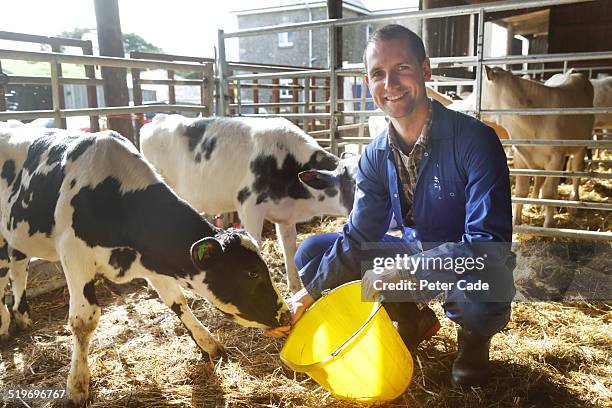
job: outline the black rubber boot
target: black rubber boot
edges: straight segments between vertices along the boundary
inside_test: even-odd
[[[397,329],[410,353],[414,353],[419,344],[435,335],[440,328],[440,323],[432,309],[426,306],[419,310],[416,304],[408,302],[402,302],[398,303],[393,303],[385,304],[385,308],[392,320],[398,323]]]
[[[490,369],[489,358],[489,352],[491,336],[482,336],[459,327],[457,333],[458,352],[452,366],[452,382],[454,386],[467,387],[481,385],[488,379]]]

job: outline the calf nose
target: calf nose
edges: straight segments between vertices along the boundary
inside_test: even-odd
[[[289,326],[291,323],[292,317],[290,311],[286,311],[281,314],[280,321],[281,326]]]

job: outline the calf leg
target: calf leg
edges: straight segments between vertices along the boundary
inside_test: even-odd
[[[187,303],[186,299],[182,290],[179,285],[174,279],[158,278],[149,278],[150,283],[155,289],[164,303],[174,312],[175,312],[197,345],[212,357],[220,355],[224,353],[223,347],[211,334],[208,330],[193,314]]]
[[[574,153],[571,159],[570,170],[576,172],[580,172],[584,171],[585,166],[585,162],[584,158],[586,153],[586,149],[580,149]],[[573,178],[572,181],[573,189],[569,200],[573,200],[580,201],[579,190],[580,182],[580,178]]]
[[[545,180],[545,177],[539,176],[535,177],[534,178],[534,187],[532,192],[531,197],[536,199],[539,198],[541,188]]]
[[[10,322],[11,318],[8,309],[4,303],[4,295],[5,289],[9,281],[9,272],[11,264],[9,254],[9,247],[7,242],[1,234],[0,237],[0,341],[4,340],[8,338]]]
[[[242,207],[238,207],[237,211],[243,227],[260,245],[263,226],[265,215],[263,209],[258,208],[251,206],[246,206]]]
[[[90,370],[88,364],[88,354],[91,337],[98,324],[101,312],[95,293],[95,270],[93,263],[79,262],[78,254],[83,252],[73,251],[69,252],[63,251],[61,259],[70,295],[69,310],[69,323],[73,336],[73,349],[70,370],[67,383],[68,396],[75,405],[80,406],[84,404],[88,397],[89,393]]]
[[[515,197],[527,197],[529,190],[529,176],[515,176]],[[522,220],[522,211],[523,205],[518,203],[514,205],[514,225],[520,225]],[[521,156],[515,152],[514,159],[514,168],[522,169],[526,168],[525,163]]]
[[[11,317],[7,307],[4,303],[4,292],[7,285],[9,281],[9,264],[7,261],[0,259],[0,341],[6,340],[9,335],[9,329]]]
[[[558,177],[547,177],[542,187],[542,199],[557,199],[557,190],[560,180]],[[565,154],[560,154],[558,155],[553,155],[546,167],[547,170],[563,170],[564,168]],[[555,207],[551,206],[542,206],[545,213],[544,227],[548,227],[552,226],[554,219]]]
[[[297,249],[296,240],[297,236],[295,224],[279,224],[275,224],[277,236],[279,239],[283,253],[287,274],[287,282],[289,289],[292,293],[295,293],[301,289],[301,281],[298,275],[297,268],[294,261],[295,255]]]
[[[29,262],[29,258],[23,258],[26,256],[14,250],[12,256],[13,259],[10,273],[12,282],[14,297],[13,314],[14,312],[15,322],[19,329],[23,330],[31,325],[31,320],[29,316],[29,306],[27,301],[26,292],[27,279],[28,275],[27,266]]]

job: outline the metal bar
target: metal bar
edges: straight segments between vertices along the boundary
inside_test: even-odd
[[[475,86],[476,102],[476,117],[481,118],[481,108],[482,86],[482,74],[484,51],[483,53],[484,41],[484,10],[480,8],[478,15],[477,43],[477,55],[476,78]]]
[[[279,65],[268,64],[247,62],[231,61],[227,62],[229,68],[238,71],[266,72],[291,71],[301,71],[305,69],[319,69],[323,70],[323,68],[305,67],[279,64]]]
[[[498,65],[508,63],[512,64],[527,63],[541,63],[554,62],[575,61],[584,61],[591,60],[608,59],[612,58],[612,51],[602,51],[601,52],[573,53],[538,54],[521,56],[491,57],[484,60],[485,64]]]
[[[286,78],[316,77],[326,76],[330,75],[331,70],[327,69],[325,70],[314,70],[292,71],[287,71],[270,73],[250,74],[246,74],[234,75],[227,78],[229,80],[236,80],[259,79]]]
[[[541,108],[519,109],[509,109],[481,110],[481,114],[486,115],[496,115],[505,114],[509,115],[516,114],[535,116],[540,115],[574,115],[597,114],[605,114],[612,113],[612,107],[606,107],[602,108]],[[374,114],[375,111],[363,111],[344,111],[343,114],[348,115],[359,115],[365,113],[369,113]],[[475,112],[469,109],[461,112]]]
[[[279,89],[288,89],[292,90],[294,89],[301,90],[305,88],[300,85],[287,84],[263,83],[254,82],[252,83],[241,83],[241,86],[245,88],[251,88],[256,87],[260,88]],[[326,90],[330,88],[328,86],[320,85],[317,85],[309,87],[314,90],[319,89]],[[253,81],[257,81],[255,78]]]
[[[107,67],[132,68],[150,68],[167,69],[171,68],[177,71],[194,71],[198,72],[204,70],[204,64],[166,62],[147,60],[135,60],[113,57],[105,57],[82,55],[73,55],[56,53],[24,51],[0,49],[0,59],[7,59],[44,62],[48,62],[51,60],[61,63],[84,65],[99,65]]]
[[[482,57],[482,63],[486,65],[497,65],[527,63],[542,63],[553,62],[576,61],[603,60],[612,58],[612,51],[602,51],[600,52],[568,53],[542,54],[535,54],[524,56],[520,55],[516,56],[492,57]],[[478,56],[464,56],[462,57],[434,57],[430,58],[431,68],[437,68],[464,67],[478,66]],[[346,68],[338,71],[338,75],[349,76],[363,75],[365,68]],[[539,70],[534,71],[540,73],[545,71]],[[557,69],[553,72],[558,72],[561,70]]]
[[[287,106],[291,107],[294,106],[304,106],[304,102],[281,102],[275,103],[271,102],[267,103],[241,103],[241,107],[266,107]],[[329,102],[315,102],[314,105],[325,105],[329,104]],[[229,104],[230,107],[236,107],[236,104]],[[243,84],[240,85],[243,86]]]
[[[514,140],[500,140],[501,144],[505,146],[516,145],[541,145],[550,146],[548,145],[557,146],[577,147],[600,148],[612,148],[612,140],[605,141],[585,140],[542,140],[520,139]]]
[[[481,111],[482,114],[497,115],[513,115],[517,114],[526,115],[572,115],[595,114],[607,114],[612,113],[612,107],[603,107],[601,108],[541,108],[519,109],[490,109]]]
[[[536,235],[557,237],[576,238],[584,238],[609,241],[612,240],[612,232],[587,231],[571,229],[549,228],[530,226],[513,226],[513,233],[519,233]]]
[[[30,42],[42,44],[69,46],[77,47],[82,48],[88,45],[89,41],[67,38],[52,37],[37,35],[19,33],[3,31],[0,31],[0,39],[5,40],[21,42]]]
[[[23,84],[46,85],[51,85],[51,77],[41,76],[18,76],[10,75],[8,83],[11,84]],[[104,80],[98,79],[80,78],[66,77],[59,77],[59,84],[67,84],[90,85],[102,85]]]
[[[60,111],[59,116],[62,117],[102,115],[124,114],[150,112],[161,112],[180,111],[200,112],[207,107],[198,105],[169,105],[162,104],[158,105],[146,105],[123,107],[89,108],[73,109],[67,109]],[[0,120],[13,119],[25,119],[48,118],[53,117],[57,113],[53,110],[38,110],[34,111],[18,111],[0,112]]]
[[[325,28],[337,26],[345,26],[373,22],[378,22],[387,20],[410,19],[418,19],[448,17],[473,14],[482,9],[489,13],[493,12],[560,5],[585,2],[594,0],[536,0],[518,1],[515,0],[511,1],[502,1],[486,4],[443,7],[433,9],[386,14],[375,16],[359,17],[339,19],[329,19],[310,22],[305,22],[279,25],[257,28],[240,30],[226,33],[225,38],[253,36],[267,33],[289,31],[297,31],[315,28]]]
[[[133,51],[129,53],[131,58],[140,59],[171,61],[195,62],[200,63],[207,63],[211,64],[215,62],[214,58],[197,57],[189,56],[185,56],[170,54],[162,54],[146,52],[137,51]]]
[[[308,118],[313,118],[330,119],[330,113],[299,113],[295,114],[291,113],[287,113],[285,114],[245,114],[239,115],[245,117],[278,117],[295,118],[299,118],[303,117]]]
[[[195,80],[189,79],[140,79],[140,84],[161,85],[180,85],[201,86],[202,84],[202,80],[196,79]]]
[[[540,176],[555,177],[578,178],[608,179],[612,179],[612,173],[588,172],[559,171],[549,170],[520,169],[519,169],[510,169],[510,176]]]
[[[525,204],[548,205],[560,207],[566,207],[609,211],[612,210],[612,204],[608,203],[589,202],[581,201],[560,200],[544,199],[522,198],[516,197],[512,197],[512,203]]]
[[[541,70],[532,69],[522,70],[512,70],[511,73],[518,75],[530,74],[544,72],[548,72],[552,73],[553,72],[557,73],[562,72],[560,68],[549,68]],[[591,67],[570,67],[576,71],[602,70],[612,70],[612,66],[595,66]]]

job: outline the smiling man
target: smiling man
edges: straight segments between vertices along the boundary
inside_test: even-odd
[[[510,250],[512,228],[509,174],[503,149],[493,130],[474,118],[449,110],[427,97],[425,83],[431,79],[431,69],[421,38],[401,25],[388,25],[375,32],[369,40],[364,53],[367,83],[376,104],[390,119],[389,127],[368,145],[360,159],[353,210],[342,232],[318,235],[308,238],[299,247],[295,260],[305,288],[290,300],[295,322],[311,304],[327,290],[349,281],[363,278],[362,285],[369,294],[386,285],[404,290],[384,292],[384,305],[409,349],[414,352],[419,343],[435,334],[440,325],[435,313],[425,304],[439,294],[443,294],[445,315],[458,324],[458,353],[452,368],[452,382],[460,386],[480,385],[488,376],[490,338],[506,326],[510,316],[510,300],[515,292],[511,277],[515,259]],[[385,268],[372,268],[373,262],[382,259],[390,260]],[[401,231],[401,238],[387,234],[393,224]],[[393,259],[411,258],[408,268]],[[276,336],[288,332],[286,328],[269,333]]]

